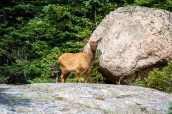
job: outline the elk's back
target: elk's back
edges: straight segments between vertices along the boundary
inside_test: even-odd
[[[59,57],[59,63],[62,68],[70,71],[74,71],[75,72],[77,70],[81,70],[83,72],[89,69],[88,66],[89,68],[87,60],[87,54],[85,53],[65,53]]]

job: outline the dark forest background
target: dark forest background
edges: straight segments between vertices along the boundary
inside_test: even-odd
[[[172,12],[172,0],[1,0],[0,3],[0,83],[15,84],[38,83],[55,82],[55,77],[57,73],[60,75],[60,71],[56,64],[58,58],[62,53],[67,52],[77,52],[82,51],[82,49],[85,44],[85,39],[90,37],[92,33],[105,16],[119,7],[128,6],[143,6],[148,7],[165,9]],[[100,74],[99,69],[98,62],[96,59],[95,64],[90,73],[89,83],[105,83],[106,79]],[[69,82],[73,81],[74,74],[71,74],[68,80]]]

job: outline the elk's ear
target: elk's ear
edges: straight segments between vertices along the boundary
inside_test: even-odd
[[[100,38],[100,39],[95,42],[99,42],[98,43],[104,38]]]
[[[90,39],[86,38],[87,43],[90,41],[88,40]]]

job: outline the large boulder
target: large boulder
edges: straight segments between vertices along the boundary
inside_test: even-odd
[[[122,85],[85,84],[68,83],[62,84],[63,83],[53,84],[49,84],[41,84],[19,85],[0,85],[0,114],[59,114],[167,114],[168,108],[171,101],[172,103],[172,95],[167,93],[162,92],[152,89]]]
[[[104,76],[111,82],[109,83],[115,83],[121,79],[121,83],[126,84],[130,84],[139,76],[143,78],[148,76],[148,73],[155,67],[162,68],[167,65],[167,59],[172,59],[172,13],[165,10],[142,7],[121,7],[107,15],[93,33],[90,40],[96,40],[102,37],[103,38],[101,42],[98,47],[102,54],[99,59],[100,61],[101,71]],[[85,50],[89,47],[86,45]]]

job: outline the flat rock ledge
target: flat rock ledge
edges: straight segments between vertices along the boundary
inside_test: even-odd
[[[66,84],[58,83],[59,84],[51,83],[46,83],[42,84],[38,84],[18,85],[6,85],[0,84],[0,113],[5,114],[64,114],[166,114],[168,110],[169,103],[172,102],[172,94],[162,92],[152,89],[131,86],[121,85],[117,85],[95,84],[86,84],[64,83]]]

